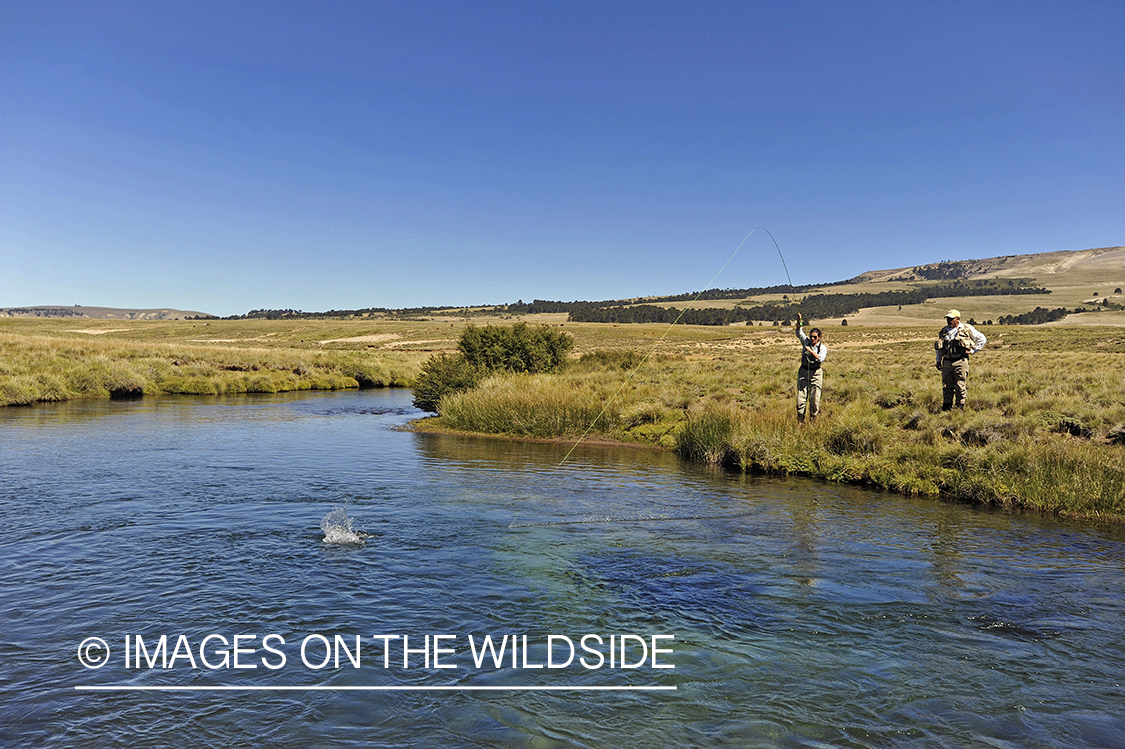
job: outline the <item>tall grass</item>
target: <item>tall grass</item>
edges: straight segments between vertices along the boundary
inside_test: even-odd
[[[693,460],[718,461],[736,470],[803,475],[905,492],[1125,522],[1125,400],[1121,395],[1125,337],[1115,328],[986,328],[990,346],[971,362],[967,412],[940,413],[941,385],[929,343],[935,330],[825,328],[830,349],[820,421],[802,428],[796,424],[794,400],[797,354],[791,331],[774,328],[674,328],[655,354],[640,364],[664,326],[567,325],[580,356],[563,374],[501,376],[444,401],[439,425],[465,431],[539,437],[578,436],[593,424],[590,436],[665,445]],[[410,353],[347,337],[388,331],[385,323],[237,321],[206,326],[207,335],[233,343],[192,343],[203,329],[187,322],[135,324],[112,341],[69,331],[81,323],[0,321],[0,403],[26,403],[82,397],[127,397],[139,393],[224,393],[411,384],[431,351],[454,351],[458,329],[448,323],[401,323],[392,338],[436,343]],[[341,339],[326,347],[314,341]]]
[[[118,398],[160,393],[193,394],[267,393],[298,390],[326,390],[363,387],[409,386],[418,368],[406,359],[362,352],[198,346],[14,335],[0,333],[0,405],[15,405],[80,398]]]
[[[681,457],[693,461],[714,464],[729,462],[735,453],[732,443],[734,434],[740,425],[740,416],[735,409],[728,405],[709,407],[688,417],[677,435],[677,451]]]
[[[1121,379],[1101,376],[1114,362],[1090,366],[1088,349],[1103,346],[1102,339],[1085,332],[1060,338],[1080,345],[1081,350],[1052,350],[1049,362],[1042,351],[999,345],[972,363],[969,379],[969,411],[941,413],[941,384],[928,343],[874,342],[867,346],[835,349],[826,372],[822,417],[814,425],[797,426],[794,401],[796,362],[789,348],[756,348],[706,359],[670,356],[645,362],[612,403],[613,416],[597,423],[596,436],[669,445],[687,460],[723,464],[735,470],[806,476],[879,487],[906,493],[1125,522],[1125,405],[1120,396]],[[579,434],[629,375],[632,353],[609,352],[586,356],[566,373],[534,379],[501,379],[459,396],[457,418],[439,420],[449,427],[477,432],[557,436]],[[1019,343],[1025,335],[1037,350],[1039,333],[1005,333]],[[1107,346],[1102,358],[1125,359]],[[558,413],[582,414],[586,415],[565,421]]]
[[[603,402],[589,397],[589,392],[572,383],[561,384],[548,375],[499,375],[487,379],[479,388],[446,396],[442,401],[441,420],[447,427],[468,431],[544,438],[581,434],[598,420],[597,428],[602,431],[611,430],[619,421],[619,411],[613,408],[602,415]]]

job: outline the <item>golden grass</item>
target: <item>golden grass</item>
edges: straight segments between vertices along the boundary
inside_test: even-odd
[[[1125,448],[1106,439],[1125,424],[1125,403],[1121,396],[1122,332],[1110,329],[990,328],[993,344],[971,365],[968,412],[941,413],[941,383],[926,330],[829,330],[823,413],[817,424],[801,429],[795,421],[796,343],[765,329],[746,330],[740,338],[714,339],[702,347],[687,336],[666,346],[669,354],[651,360],[631,375],[607,357],[586,360],[560,375],[492,380],[488,387],[462,394],[441,411],[439,426],[468,431],[516,435],[577,436],[586,428],[573,414],[596,412],[610,402],[608,413],[590,433],[595,437],[675,446],[686,459],[724,464],[745,471],[801,475],[880,487],[908,493],[1125,522]],[[511,412],[514,393],[519,393],[519,419],[483,417]],[[473,418],[465,416],[465,403],[472,403]]]
[[[1110,327],[982,327],[990,344],[970,365],[968,412],[940,413],[941,387],[930,344],[937,327],[823,327],[829,352],[821,421],[802,429],[795,422],[794,392],[798,350],[791,329],[774,326],[688,327],[564,323],[561,329],[576,336],[576,352],[570,367],[560,375],[497,377],[444,403],[438,427],[491,434],[577,438],[609,403],[588,437],[662,445],[697,460],[722,462],[739,470],[806,475],[911,493],[1125,522],[1125,447],[1107,439],[1125,425],[1124,377],[1125,329]],[[372,386],[409,386],[432,350],[453,350],[465,321],[318,320],[314,321],[77,321],[0,319],[0,404],[147,393],[229,393]],[[638,370],[632,368],[666,334],[653,356]]]
[[[406,354],[385,354],[377,356],[356,350],[323,350],[173,343],[154,343],[102,336],[13,335],[9,326],[0,335],[0,406],[84,398],[134,397],[145,394],[168,393],[215,394],[304,390],[325,390],[361,387],[410,386],[419,364]]]

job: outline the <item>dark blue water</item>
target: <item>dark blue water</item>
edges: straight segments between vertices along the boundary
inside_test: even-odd
[[[0,744],[7,746],[392,746],[619,747],[716,746],[1125,747],[1125,536],[1118,530],[806,482],[750,479],[683,465],[670,455],[645,450],[580,447],[562,467],[563,446],[410,434],[395,428],[416,417],[408,392],[367,392],[75,403],[0,410],[0,511],[3,521],[0,659]],[[517,636],[519,657],[475,665],[468,641]],[[546,669],[548,636],[571,638],[577,655],[565,668]],[[84,668],[78,646],[92,636],[104,640],[110,658],[100,669]],[[609,636],[626,635],[628,669],[609,665]],[[426,635],[446,649],[426,666]],[[324,543],[327,528],[359,543]],[[551,660],[566,661],[566,642],[557,638]]]

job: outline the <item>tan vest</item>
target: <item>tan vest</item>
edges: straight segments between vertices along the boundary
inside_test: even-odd
[[[960,324],[955,337],[951,340],[946,340],[939,330],[938,339],[935,343],[935,349],[940,350],[943,358],[947,358],[953,360],[963,358],[973,349],[975,343],[966,324]]]

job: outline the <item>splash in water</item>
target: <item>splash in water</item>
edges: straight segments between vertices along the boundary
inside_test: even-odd
[[[353,526],[353,518],[348,515],[345,507],[339,507],[326,515],[321,521],[320,528],[325,534],[323,540],[324,544],[349,545],[364,545],[367,534],[360,530],[356,530]]]

